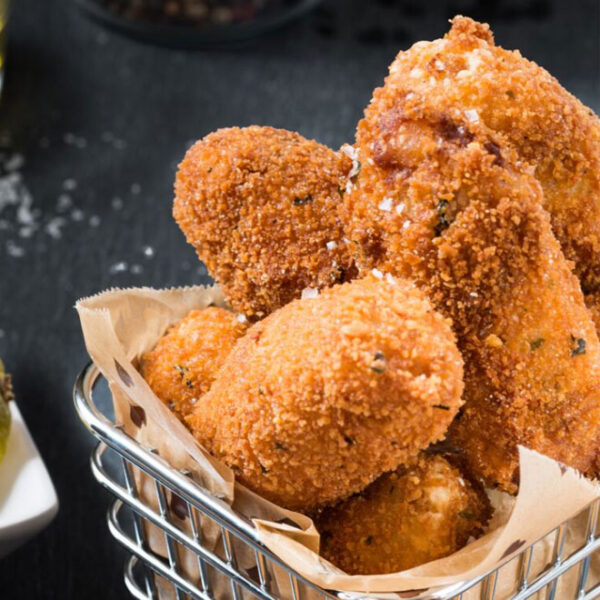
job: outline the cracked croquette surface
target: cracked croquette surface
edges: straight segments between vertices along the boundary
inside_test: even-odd
[[[352,166],[347,157],[296,133],[267,127],[252,127],[222,129],[210,134],[195,144],[187,153],[178,170],[175,186],[174,216],[187,239],[223,289],[230,305],[253,319],[258,319],[298,297],[305,288],[321,288],[352,279],[355,271],[344,237],[343,228],[338,212],[347,174]]]
[[[247,327],[245,323],[240,322],[235,314],[222,308],[210,307],[202,310],[194,310],[170,328],[159,340],[154,348],[143,355],[140,362],[140,372],[155,394],[181,418],[187,415],[202,395],[207,392],[217,372],[238,338],[243,335]]]
[[[414,464],[383,475],[362,492],[347,499],[336,506],[324,509],[313,518],[321,537],[321,555],[350,575],[371,575],[398,572],[452,554],[464,546],[470,538],[481,535],[491,515],[491,506],[482,486],[467,476],[441,456],[421,454]]]
[[[357,145],[362,168],[354,190],[346,196],[348,236],[359,245],[362,269],[375,268],[415,280],[439,311],[451,319],[465,363],[465,406],[449,431],[449,437],[465,451],[471,470],[491,484],[514,493],[518,483],[517,444],[522,444],[576,468],[592,474],[600,442],[600,344],[578,282],[551,229],[549,214],[544,210],[542,188],[511,145],[503,146],[503,138],[480,122],[473,123],[463,114],[437,104],[435,96],[416,99],[410,95],[411,83],[393,74],[375,94],[357,130]],[[390,211],[378,208],[388,198]]]
[[[307,510],[336,501],[362,489],[383,472],[396,468],[433,442],[442,438],[461,404],[462,364],[448,321],[432,310],[430,303],[412,284],[402,280],[390,282],[371,277],[325,290],[319,297],[294,301],[251,327],[231,352],[211,388],[186,421],[198,440],[235,471],[238,480],[264,497],[290,509]]]
[[[457,17],[452,20],[452,27],[445,37],[431,42],[419,42],[406,52],[400,52],[391,66],[386,86],[400,96],[405,94],[405,101],[412,106],[432,107],[455,120],[464,120],[474,133],[481,126],[495,132],[495,143],[501,148],[512,146],[521,161],[530,165],[543,190],[543,205],[550,212],[553,229],[567,258],[575,262],[575,271],[582,281],[584,291],[600,289],[600,121],[595,113],[563,88],[557,80],[541,67],[523,57],[519,51],[507,50],[495,45],[489,26],[464,17]]]

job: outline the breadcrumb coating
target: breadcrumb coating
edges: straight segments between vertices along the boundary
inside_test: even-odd
[[[421,454],[415,464],[383,475],[358,495],[353,496],[334,507],[325,509],[313,519],[321,537],[321,555],[347,573],[353,575],[372,575],[399,572],[450,555],[464,546],[470,538],[480,536],[491,515],[491,505],[481,485],[472,480],[441,456]]]
[[[371,275],[365,279],[329,288],[316,297],[294,301],[252,326],[231,351],[213,385],[186,421],[199,442],[234,470],[239,480],[260,495],[289,509],[310,510],[344,498],[360,490],[384,472],[395,469],[431,443],[441,439],[462,403],[462,362],[448,321],[435,312],[423,294],[411,283],[398,279],[381,280]]]
[[[453,442],[464,450],[471,470],[490,484],[515,493],[518,481],[518,443],[586,472],[592,468],[600,446],[600,344],[576,278],[552,232],[549,214],[542,208],[543,191],[531,172],[524,168],[512,146],[503,147],[503,138],[484,126],[439,105],[435,96],[413,100],[411,79],[399,79],[395,72],[375,94],[358,127],[357,141],[362,167],[354,190],[346,198],[349,235],[360,248],[362,266],[414,279],[443,314],[451,319],[465,363],[465,406],[448,433]]]
[[[235,314],[222,308],[210,307],[203,310],[194,310],[168,330],[153,349],[143,355],[140,362],[140,372],[155,394],[181,418],[189,414],[200,397],[208,391],[219,369],[238,338],[244,334],[247,324],[240,321]]]
[[[530,165],[543,190],[543,203],[551,215],[553,229],[567,258],[574,261],[576,273],[581,279],[584,291],[594,291],[600,287],[600,121],[593,111],[568,92],[545,69],[523,57],[520,52],[507,50],[495,45],[489,26],[464,17],[457,17],[452,20],[452,27],[446,37],[430,42],[419,42],[406,52],[400,52],[391,66],[386,86],[411,107],[433,107],[456,122],[465,121],[469,130],[477,136],[480,126],[495,131],[494,141],[501,149],[511,145],[516,150],[518,160]]]
[[[351,162],[346,156],[293,132],[265,127],[220,129],[196,143],[187,153],[179,168],[175,185],[174,216],[189,242],[223,289],[230,305],[250,318],[260,318],[296,298],[307,288],[319,289],[352,279],[356,273],[347,246],[338,212]]]
[[[600,332],[600,291],[598,292],[590,293],[585,296],[585,301],[589,311],[592,319],[596,327],[597,332]]]

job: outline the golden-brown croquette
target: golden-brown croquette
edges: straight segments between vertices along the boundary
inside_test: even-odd
[[[334,507],[326,508],[314,517],[315,524],[321,535],[321,555],[348,574],[359,575],[387,574],[404,570],[450,555],[464,546],[470,538],[480,536],[491,515],[491,505],[481,485],[472,480],[441,456],[422,453],[414,464],[383,475],[362,492],[347,499]]]
[[[244,334],[247,325],[239,320],[235,314],[222,308],[210,307],[202,310],[194,310],[170,328],[158,342],[154,348],[143,355],[140,362],[141,373],[155,394],[181,418],[185,417],[192,409],[200,397],[208,391],[216,374],[238,338]]]
[[[369,278],[329,288],[316,297],[293,301],[250,328],[230,353],[211,388],[186,421],[197,439],[234,470],[242,483],[266,498],[288,508],[306,510],[338,501],[363,488],[380,475],[415,456],[422,449],[442,438],[462,403],[462,362],[448,321],[435,312],[424,295],[406,280]]]
[[[348,235],[359,247],[362,269],[375,268],[416,281],[439,311],[451,320],[465,364],[465,406],[449,430],[450,439],[464,450],[473,474],[514,493],[518,484],[518,445],[524,445],[587,473],[592,468],[600,449],[600,344],[577,280],[552,231],[549,214],[544,210],[542,186],[520,162],[517,152],[481,122],[473,122],[466,113],[439,106],[428,95],[411,95],[412,79],[398,79],[392,67],[391,75],[375,94],[358,127],[357,146],[362,167],[354,188],[345,198],[348,214]]]
[[[567,258],[574,261],[576,274],[580,277],[585,292],[600,289],[600,118],[562,87],[560,83],[543,68],[523,57],[519,51],[508,50],[496,45],[489,27],[465,17],[455,17],[449,32],[441,39],[416,44],[406,52],[400,52],[391,66],[386,86],[414,106],[421,105],[433,108],[456,121],[465,120],[468,130],[476,134],[479,124],[495,132],[498,151],[510,145],[517,152],[518,160],[530,168],[543,189],[542,201],[551,216],[553,230]]]
[[[592,319],[596,327],[597,332],[600,332],[600,291],[592,293],[585,295],[585,302],[588,309],[590,313]]]
[[[299,296],[306,287],[320,289],[354,278],[355,272],[338,212],[351,163],[347,157],[296,133],[267,127],[220,129],[199,141],[189,150],[179,167],[175,185],[174,216],[187,239],[222,288],[231,306],[255,321]]]

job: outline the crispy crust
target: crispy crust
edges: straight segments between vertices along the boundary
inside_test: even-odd
[[[197,439],[235,471],[240,481],[264,497],[290,509],[307,510],[340,500],[362,489],[382,473],[395,468],[444,435],[461,404],[462,363],[448,322],[432,310],[431,305],[412,284],[398,279],[391,282],[370,278],[328,289],[317,298],[294,301],[253,326],[231,352],[212,387],[187,421]]]
[[[467,476],[441,456],[422,454],[414,465],[383,475],[361,493],[352,497],[332,508],[327,508],[315,517],[315,524],[321,535],[321,555],[347,573],[353,575],[371,575],[398,572],[452,554],[464,546],[470,538],[480,536],[491,515],[491,505],[481,485]]]
[[[600,331],[600,291],[598,292],[590,293],[585,296],[585,301],[597,331]]]
[[[189,150],[179,168],[175,185],[174,216],[187,238],[222,287],[231,306],[252,318],[260,318],[299,296],[304,288],[322,288],[351,279],[355,272],[344,238],[343,229],[338,213],[342,192],[351,163],[347,157],[296,133],[265,127],[254,127],[222,129],[208,135]]]
[[[517,154],[517,159],[531,165],[544,193],[542,202],[551,215],[553,229],[567,258],[574,261],[576,270],[585,291],[595,291],[600,285],[600,120],[592,111],[564,89],[545,69],[526,59],[517,51],[509,51],[495,45],[489,27],[464,17],[456,17],[448,34],[442,39],[431,42],[419,42],[406,52],[401,52],[391,66],[386,86],[400,96],[410,94],[404,101],[412,107],[434,108],[456,121],[466,120],[471,131],[477,134],[480,125],[495,132],[495,141],[502,149],[512,145]]]
[[[140,371],[156,395],[181,418],[189,414],[200,397],[208,391],[216,374],[238,338],[244,334],[247,325],[239,321],[234,313],[221,308],[210,307],[203,310],[194,310],[167,331],[154,348],[142,356],[140,364]]]
[[[503,146],[503,139],[480,123],[472,124],[464,115],[438,105],[435,96],[417,101],[410,94],[412,81],[400,79],[392,66],[392,74],[378,90],[359,125],[357,139],[362,167],[356,188],[346,199],[350,237],[359,245],[363,269],[373,267],[415,280],[429,295],[436,308],[451,319],[465,363],[465,407],[450,430],[451,439],[465,450],[471,470],[491,484],[515,492],[518,480],[517,444],[526,445],[585,472],[591,469],[600,444],[600,345],[578,283],[552,232],[548,215],[542,207],[543,195],[538,181],[526,170],[512,146]]]

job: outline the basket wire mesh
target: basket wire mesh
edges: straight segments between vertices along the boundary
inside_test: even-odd
[[[100,409],[92,392],[100,378],[97,368],[90,363],[80,374],[74,387],[74,401],[79,417],[99,442],[90,457],[93,476],[115,497],[108,511],[107,522],[110,533],[130,554],[124,569],[125,585],[133,597],[142,600],[173,598],[177,600],[214,600],[228,598],[235,600],[306,600],[321,599],[355,600],[379,598],[375,595],[330,591],[315,586],[275,556],[259,541],[253,523],[192,480],[189,473],[175,470],[151,448],[144,447],[124,432],[111,416],[109,399]],[[462,600],[477,588],[479,600],[524,600],[532,598],[548,600],[592,600],[600,597],[600,581],[590,581],[590,564],[593,557],[600,558],[600,533],[599,518],[600,500],[587,507],[585,534],[576,550],[564,556],[568,522],[548,534],[554,541],[552,559],[542,572],[532,577],[531,570],[536,544],[525,549],[508,563],[481,577],[421,594],[417,592],[410,596],[413,600]],[[203,541],[201,519],[207,519],[219,529],[219,549],[210,549]],[[509,595],[497,595],[499,572],[509,568],[515,570],[514,591]],[[150,548],[146,533],[152,525],[163,534],[167,557],[159,555]],[[152,480],[156,502],[151,504],[138,491],[135,476],[143,473]],[[182,567],[183,554],[194,556],[197,576],[190,577]],[[563,575],[577,571],[577,590],[560,588]],[[182,528],[173,516],[174,509],[189,521],[189,528]],[[245,565],[237,564],[242,549]],[[247,566],[249,553],[253,557],[252,566]]]

